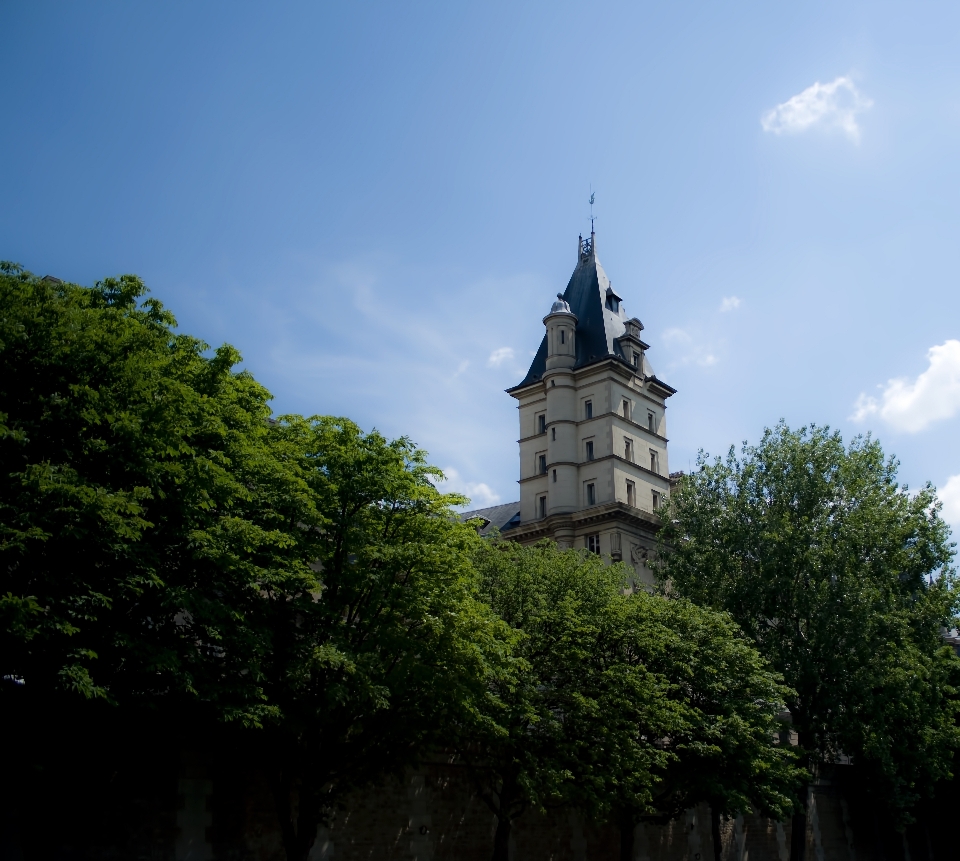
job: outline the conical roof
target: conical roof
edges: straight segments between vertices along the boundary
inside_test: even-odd
[[[576,330],[576,368],[610,357],[617,357],[628,362],[616,340],[625,334],[627,317],[621,299],[615,292],[596,254],[594,235],[588,240],[581,240],[578,263],[562,296],[578,319]],[[546,368],[547,340],[545,334],[538,351],[524,380],[515,389],[540,380]],[[652,375],[653,371],[644,356],[644,374]]]

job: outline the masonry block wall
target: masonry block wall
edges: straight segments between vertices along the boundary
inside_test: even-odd
[[[136,756],[121,768],[115,762],[106,776],[50,775],[46,798],[35,795],[16,805],[16,775],[4,774],[9,803],[0,819],[0,860],[148,859],[161,861],[286,861],[268,778],[238,749],[209,755],[198,749],[148,761]],[[309,861],[490,861],[496,820],[473,789],[464,769],[442,762],[432,762],[353,796],[318,833]],[[839,768],[807,794],[806,861],[960,861],[960,794],[954,784],[940,788],[936,800],[919,806],[917,823],[900,835],[870,802],[849,766]],[[568,808],[541,814],[529,812],[516,821],[511,846],[511,861],[619,861],[619,830],[607,823],[594,823]],[[635,828],[633,861],[715,861],[709,808],[703,804],[666,825],[642,824]],[[721,820],[720,861],[789,861],[791,825],[743,815]]]

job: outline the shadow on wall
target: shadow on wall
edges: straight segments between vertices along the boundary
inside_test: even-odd
[[[177,861],[285,861],[266,773],[257,770],[254,753],[245,759],[238,747],[214,753],[199,744],[180,752],[159,746],[106,757],[102,750],[64,759],[62,774],[48,768],[41,776],[4,772],[4,801],[0,848],[1,860],[91,859],[144,858]],[[437,761],[357,795],[319,831],[309,861],[490,861],[495,819],[472,789],[464,769]],[[900,835],[871,807],[852,767],[841,766],[808,793],[806,855],[808,861],[943,861],[959,856],[953,823],[960,797],[956,783],[943,787],[936,801],[921,808],[916,824]],[[614,826],[586,821],[574,811],[561,808],[546,815],[526,814],[515,823],[511,854],[514,861],[619,861],[620,835]],[[667,825],[641,824],[634,831],[634,861],[715,861],[709,807],[702,805]],[[743,816],[721,820],[721,861],[789,861],[790,824]]]

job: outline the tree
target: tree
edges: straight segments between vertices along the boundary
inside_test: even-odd
[[[68,823],[88,823],[74,811],[84,799],[60,791],[79,772],[95,786],[101,770],[148,747],[165,748],[199,736],[211,725],[260,726],[277,711],[266,698],[262,660],[271,647],[263,591],[317,589],[317,578],[302,547],[303,525],[313,519],[311,494],[269,423],[269,393],[236,365],[240,356],[228,345],[211,352],[203,342],[177,332],[174,318],[134,275],[106,280],[90,288],[34,277],[13,265],[0,265],[0,678],[0,712],[6,736],[17,739],[6,760],[18,791],[4,802],[16,805],[37,858],[52,854],[58,839],[81,839]]]
[[[463,498],[443,495],[430,482],[440,474],[407,439],[389,441],[341,419],[270,418],[269,393],[244,371],[234,370],[240,355],[227,345],[216,350],[175,330],[175,320],[134,275],[104,281],[91,288],[36,278],[9,264],[0,269],[0,639],[0,709],[8,731],[17,732],[18,772],[27,775],[52,746],[43,740],[72,725],[106,745],[112,732],[235,741],[223,724],[238,728],[244,744],[266,757],[289,859],[306,859],[320,819],[353,790],[413,761],[481,687],[487,645],[496,650],[495,623],[476,597],[469,548],[480,539],[450,509]]]
[[[777,715],[785,692],[726,616],[659,596],[625,592],[626,572],[622,565],[608,566],[595,554],[559,549],[549,541],[527,548],[495,540],[478,547],[476,559],[487,601],[515,634],[509,660],[496,664],[480,721],[460,737],[460,755],[470,769],[482,798],[498,818],[493,861],[506,861],[512,824],[527,809],[569,804],[600,820],[614,813],[621,827],[621,852],[631,858],[633,828],[640,815],[670,818],[697,801],[710,799],[723,811],[789,809],[791,783],[797,779],[791,753],[774,744]]]
[[[793,690],[787,702],[801,745],[814,769],[835,762],[840,753],[853,757],[877,797],[900,823],[910,822],[909,809],[936,781],[949,776],[952,753],[957,744],[955,681],[959,662],[942,640],[941,627],[951,625],[957,598],[948,533],[933,488],[927,485],[914,494],[896,484],[897,461],[885,458],[876,440],[857,437],[846,449],[839,434],[813,426],[794,432],[783,423],[765,432],[760,444],[712,461],[701,453],[697,471],[682,480],[665,510],[659,575],[666,589],[698,603],[728,611]],[[796,813],[794,835],[804,834],[803,812]],[[794,858],[803,857],[801,838],[793,846]]]
[[[640,819],[663,822],[702,802],[710,803],[714,849],[720,861],[720,816],[754,812],[781,820],[792,811],[794,793],[807,775],[797,764],[794,749],[777,741],[782,727],[780,716],[790,692],[727,614],[699,607],[684,599],[650,595],[641,591],[623,597],[625,624],[611,641],[619,644],[620,661],[641,665],[664,680],[665,696],[676,711],[676,719],[662,736],[652,735],[649,729],[627,738],[634,746],[649,745],[651,737],[668,757],[655,765],[653,793],[644,806],[627,792],[624,778],[636,779],[631,770],[609,782],[610,803],[620,827],[622,861],[632,860],[634,827]],[[633,703],[632,720],[641,727],[642,706]],[[629,703],[623,714],[630,715]]]
[[[175,320],[134,275],[104,281],[91,288],[35,278],[7,263],[0,270],[0,604],[3,624],[0,661],[5,693],[38,710],[46,698],[68,696],[151,707],[170,700],[193,704],[215,717],[257,725],[269,711],[257,665],[265,640],[255,624],[261,588],[292,581],[315,585],[316,576],[292,550],[298,541],[288,525],[308,518],[311,501],[304,483],[273,446],[269,425],[269,394],[246,373],[233,371],[240,355],[227,345],[210,354],[204,342],[175,332]]]
[[[461,496],[441,494],[433,484],[443,474],[426,463],[426,455],[405,438],[389,441],[376,431],[366,434],[347,419],[309,418],[283,417],[275,431],[300,457],[300,471],[308,485],[316,513],[308,541],[322,584],[318,591],[285,589],[270,595],[271,657],[264,669],[270,703],[276,704],[279,714],[269,730],[267,751],[288,859],[301,861],[307,857],[321,819],[343,801],[348,793],[389,772],[399,772],[431,745],[439,744],[477,698],[483,698],[488,664],[502,648],[494,618],[477,597],[477,583],[469,560],[479,539],[473,527],[463,524],[450,506],[466,502]]]

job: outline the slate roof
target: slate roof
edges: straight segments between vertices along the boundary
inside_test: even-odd
[[[617,357],[629,363],[633,358],[624,356],[616,340],[625,334],[627,317],[622,301],[618,302],[618,311],[612,311],[607,304],[608,293],[619,300],[596,254],[594,235],[588,240],[581,240],[578,263],[562,296],[578,319],[576,330],[576,361],[574,367],[578,368],[611,357]],[[508,391],[539,381],[545,370],[547,349],[545,334],[538,351],[524,380]],[[649,377],[654,373],[644,354],[643,373]]]
[[[519,524],[520,502],[518,501],[496,506],[465,512],[460,515],[461,522],[478,517],[487,522],[480,528],[480,534],[485,535],[494,529],[504,531],[514,518]]]

